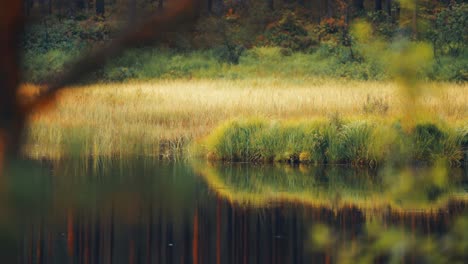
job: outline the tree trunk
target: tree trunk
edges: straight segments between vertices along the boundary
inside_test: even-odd
[[[417,2],[416,0],[412,0],[414,1],[414,6],[412,20],[412,29],[413,39],[416,40],[418,36],[417,23],[417,8],[418,10]]]
[[[333,12],[333,0],[327,0],[327,17],[333,17],[334,13]]]
[[[25,11],[26,16],[29,16],[30,14],[30,3],[29,5],[30,0],[24,0],[24,5],[23,7]]]
[[[274,1],[272,0],[267,0],[268,2],[268,6],[270,10],[274,10]]]
[[[51,15],[52,15],[52,8],[53,10],[52,6],[53,8],[52,2],[53,4],[52,0],[48,0],[48,14]]]
[[[391,14],[392,0],[386,0],[386,11],[389,16],[393,15]]]
[[[305,1],[303,0],[298,0],[298,4],[303,7],[304,7],[305,3]]]
[[[348,4],[346,4],[345,11],[345,22],[346,26],[348,26],[350,21],[350,5]]]
[[[128,15],[129,23],[132,24],[135,22],[136,16],[136,0],[129,0],[128,5]]]
[[[323,2],[320,0],[319,0],[317,4],[318,8],[318,18],[317,23],[320,23],[322,19],[323,15]]]
[[[364,11],[364,0],[353,0],[353,6],[355,11],[359,13],[359,12]]]
[[[3,1],[0,10],[0,48],[0,184],[0,188],[4,188],[5,180],[3,173],[3,165],[8,154],[17,154],[18,151],[16,147],[19,146],[20,138],[22,131],[24,118],[21,105],[18,101],[17,90],[20,84],[20,47],[19,43],[21,38],[23,26],[22,13],[23,13],[21,1]],[[11,252],[6,252],[0,249],[0,257],[3,263],[14,263],[15,259],[15,254]]]
[[[76,11],[76,1],[75,3],[71,2],[73,3],[68,3],[66,10],[67,8],[67,16],[70,16],[75,17]]]
[[[85,1],[83,0],[76,0],[75,3],[77,9],[81,11],[82,10],[85,8]]]
[[[100,15],[100,16],[104,15],[105,11],[105,5],[104,0],[96,0],[96,15]]]
[[[222,15],[224,12],[224,0],[212,0],[213,2],[213,9],[215,10],[213,10],[216,15]]]
[[[401,8],[399,1],[395,2],[396,9],[395,10],[394,19],[397,21],[399,21],[400,18]]]
[[[158,8],[161,9],[165,8],[164,7],[164,5],[163,0],[159,0],[158,4]]]
[[[207,0],[207,11],[210,13],[212,13],[212,7],[213,1],[211,0]]]
[[[48,13],[48,1],[46,0],[40,0],[39,3],[41,15],[47,15]]]
[[[34,5],[34,1],[32,0],[28,0],[29,8],[31,11],[33,9]]]
[[[375,11],[381,11],[382,9],[382,0],[375,0]]]

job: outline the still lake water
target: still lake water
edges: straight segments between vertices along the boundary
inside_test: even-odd
[[[410,187],[411,197],[401,192],[401,188],[389,187],[387,180],[374,170],[339,167],[288,166],[235,164],[209,164],[205,162],[163,162],[147,158],[137,158],[130,160],[81,159],[54,161],[23,161],[14,163],[2,182],[0,202],[0,242],[2,263],[333,263],[338,262],[337,251],[355,248],[358,241],[366,241],[369,223],[378,223],[382,230],[401,229],[403,238],[445,236],[457,217],[467,214],[467,170],[457,169],[450,172],[454,181],[441,188],[417,185]],[[314,233],[324,227],[331,233],[326,237],[333,240],[325,249],[316,247]],[[432,173],[423,169],[412,169],[409,173],[420,175]],[[389,260],[384,255],[373,259],[385,264]],[[408,259],[413,263],[419,263],[418,254]],[[468,230],[459,230],[465,234]]]

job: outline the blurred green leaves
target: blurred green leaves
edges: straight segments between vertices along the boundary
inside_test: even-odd
[[[466,251],[468,247],[468,218],[466,215],[457,218],[449,229],[448,232],[441,236],[437,234],[423,234],[414,229],[410,229],[403,227],[388,227],[382,222],[378,220],[372,221],[367,221],[362,234],[355,239],[343,244],[336,240],[330,239],[331,232],[335,232],[330,227],[323,225],[315,225],[311,231],[311,240],[314,251],[318,251],[328,255],[338,263],[379,263],[383,261],[385,263],[404,263],[408,262],[419,263],[464,263],[468,255]]]

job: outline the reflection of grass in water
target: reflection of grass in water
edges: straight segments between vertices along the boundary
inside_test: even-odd
[[[390,172],[377,172],[370,170],[359,170],[346,167],[324,167],[300,166],[299,168],[287,166],[261,166],[242,164],[200,164],[195,163],[194,168],[205,180],[210,188],[219,195],[233,203],[242,206],[264,207],[279,202],[290,202],[303,204],[315,207],[324,207],[336,210],[346,207],[355,206],[367,213],[384,213],[389,209],[399,212],[412,211],[433,212],[446,206],[451,200],[468,201],[468,195],[461,187],[457,187],[456,183],[445,183],[439,188],[434,188],[433,180],[425,176],[431,174],[431,169],[423,169],[416,171],[407,170],[389,177],[380,175]],[[403,182],[403,178],[417,179],[422,177],[424,179],[419,181]],[[459,179],[459,171],[454,171],[452,179]],[[390,183],[393,179],[397,184]],[[426,178],[427,184],[423,184]]]

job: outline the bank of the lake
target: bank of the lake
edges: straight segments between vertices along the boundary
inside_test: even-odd
[[[374,167],[385,163],[396,164],[419,163],[428,163],[433,164],[439,161],[445,161],[453,165],[460,165],[466,161],[466,152],[468,145],[468,125],[456,126],[431,122],[422,122],[413,124],[406,129],[400,120],[371,119],[353,120],[344,120],[337,118],[327,120],[279,121],[271,121],[263,119],[237,120],[228,122],[219,127],[203,141],[204,150],[208,159],[213,160],[252,162],[269,162],[360,165]]]

